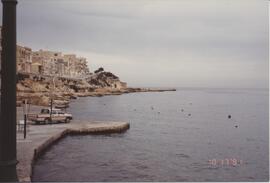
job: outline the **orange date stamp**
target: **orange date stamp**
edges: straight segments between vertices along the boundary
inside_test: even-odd
[[[234,158],[230,158],[218,159],[215,158],[213,159],[208,160],[208,164],[212,166],[238,166],[243,164],[243,160],[238,159]]]

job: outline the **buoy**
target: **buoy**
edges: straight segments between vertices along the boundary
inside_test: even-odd
[[[231,117],[231,115],[228,115],[229,120]]]
[[[238,128],[238,125],[235,125],[235,128]]]
[[[184,112],[184,109],[181,109],[181,112]]]
[[[160,112],[157,113],[160,114]]]
[[[188,116],[191,116],[191,114],[188,114]]]

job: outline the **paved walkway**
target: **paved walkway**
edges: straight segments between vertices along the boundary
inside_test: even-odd
[[[20,182],[30,182],[32,173],[32,165],[35,159],[39,157],[44,150],[45,150],[56,141],[68,134],[86,134],[107,133],[111,133],[122,132],[129,129],[129,123],[123,122],[92,122],[72,121],[71,123],[67,124],[40,125],[29,125],[29,129],[26,139],[23,138],[23,133],[18,131],[17,136],[17,158],[19,162],[17,166],[17,170],[18,178]]]

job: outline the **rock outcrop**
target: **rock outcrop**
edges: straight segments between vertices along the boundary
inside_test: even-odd
[[[102,71],[89,75],[88,77],[81,79],[77,79],[60,77],[44,76],[32,74],[18,73],[17,92],[17,100],[20,101],[27,99],[31,104],[47,106],[50,104],[50,99],[53,98],[54,104],[58,105],[68,104],[69,100],[77,97],[90,96],[101,96],[116,93],[126,89],[126,83],[120,81],[120,78],[109,72]]]
[[[118,77],[110,72],[107,72],[99,68],[99,72],[96,72],[82,79],[46,76],[32,74],[18,73],[17,92],[17,104],[20,105],[24,99],[27,99],[29,103],[36,105],[46,106],[50,106],[51,99],[53,99],[53,106],[65,106],[67,107],[71,99],[75,99],[78,97],[85,97],[89,96],[96,97],[101,97],[107,95],[119,95],[127,93],[142,92],[156,92],[171,91],[175,91],[175,89],[160,89],[138,88],[128,88],[126,83],[121,81]]]

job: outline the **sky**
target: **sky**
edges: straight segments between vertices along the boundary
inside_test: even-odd
[[[92,72],[100,67],[117,75],[130,86],[157,87],[212,87],[221,88],[225,87],[248,88],[268,88],[269,81],[268,36],[269,23],[268,16],[268,1],[264,0],[101,0],[48,0],[44,1],[30,0],[19,0],[17,7],[17,40],[18,44],[37,50],[42,49],[76,54],[87,58],[89,67]]]

